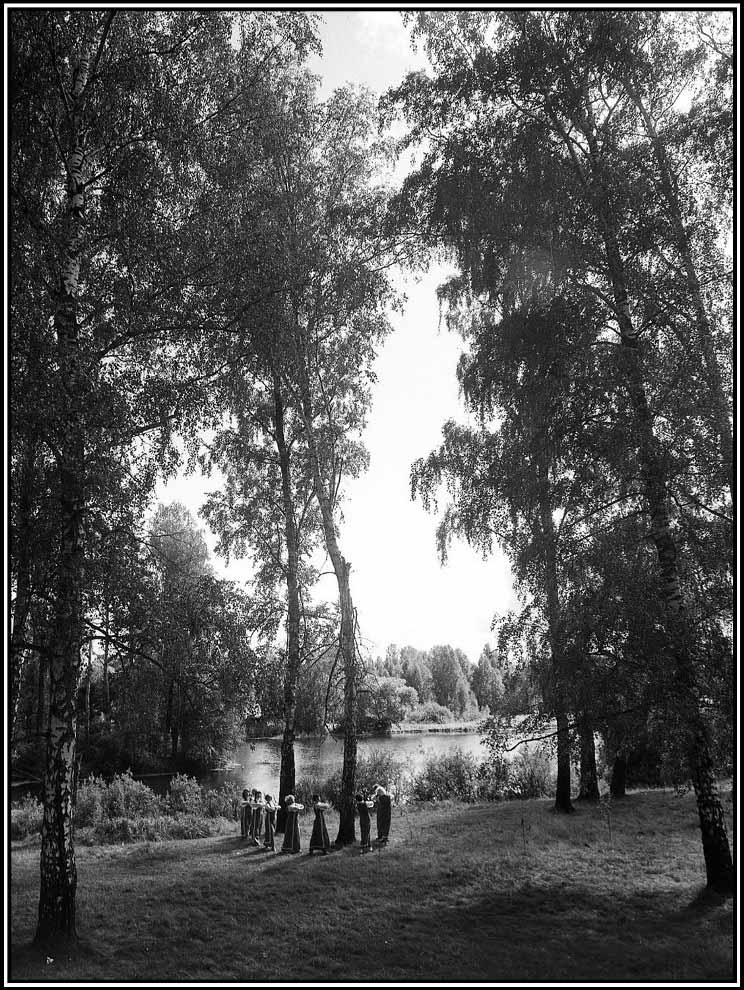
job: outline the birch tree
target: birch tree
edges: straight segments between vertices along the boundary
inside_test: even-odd
[[[177,453],[171,441],[173,422],[196,422],[205,376],[198,360],[208,259],[199,256],[197,225],[204,229],[206,197],[192,154],[198,142],[212,139],[232,107],[233,17],[220,12],[56,11],[15,10],[10,17],[13,140],[10,152],[11,211],[19,261],[12,286],[13,332],[26,356],[27,382],[39,382],[37,429],[12,436],[53,466],[57,537],[53,552],[55,582],[48,654],[48,742],[44,788],[38,942],[76,934],[73,826],[76,756],[76,704],[91,528],[106,529],[107,505],[125,479],[135,475],[139,494],[151,489],[158,470],[173,469]],[[305,46],[310,30],[303,15],[244,15],[239,25],[258,77]],[[23,593],[24,581],[19,567],[17,588]],[[18,464],[27,456],[18,448]]]
[[[272,160],[276,185],[282,191],[279,251],[286,276],[282,317],[283,351],[280,378],[300,420],[325,543],[337,583],[340,618],[338,654],[344,677],[344,747],[338,843],[353,842],[359,670],[355,611],[351,591],[351,562],[344,556],[340,536],[340,498],[344,482],[366,466],[366,453],[359,440],[369,402],[376,348],[389,329],[384,307],[395,298],[386,272],[395,260],[395,241],[384,234],[385,191],[373,185],[374,173],[382,167],[384,148],[373,141],[374,109],[368,93],[339,90],[325,103],[318,102],[308,77],[290,87],[285,102],[286,133],[272,135]]]
[[[601,301],[611,335],[614,374],[624,387],[615,420],[629,452],[627,479],[637,475],[641,482],[640,498],[655,551],[660,596],[665,611],[665,662],[676,674],[667,703],[686,726],[686,764],[695,788],[709,886],[730,890],[733,879],[730,851],[713,772],[709,731],[701,706],[700,670],[704,667],[700,641],[690,620],[690,589],[682,584],[683,564],[672,496],[687,453],[673,441],[684,441],[664,414],[687,390],[699,388],[704,362],[700,351],[684,352],[675,333],[677,317],[670,317],[664,298],[650,298],[651,274],[661,270],[655,249],[665,250],[668,230],[651,190],[639,177],[642,158],[627,137],[626,99],[608,63],[605,16],[588,12],[523,12],[417,15],[415,30],[423,40],[436,68],[435,79],[410,78],[397,94],[421,134],[432,126],[437,137],[409,188],[431,219],[433,234],[449,237],[465,273],[454,294],[481,293],[499,308],[510,291],[510,267],[515,256],[538,280],[561,271],[561,279],[584,289]],[[498,212],[509,177],[536,171],[545,177],[544,188],[532,202],[517,198]],[[452,164],[472,151],[484,156],[489,147],[492,153],[485,174],[467,168],[458,174]],[[474,203],[472,183],[486,179],[488,198]],[[675,376],[659,380],[658,368],[674,366]],[[453,193],[464,189],[465,203]]]

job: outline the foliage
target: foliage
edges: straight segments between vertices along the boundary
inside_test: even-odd
[[[223,831],[227,828],[225,821],[237,821],[241,787],[235,784],[226,784],[217,789],[203,789],[194,778],[176,774],[171,781],[168,795],[162,798],[143,782],[136,780],[128,773],[117,774],[109,781],[95,776],[79,783],[75,813],[75,824],[80,840],[86,843],[129,842],[202,837]],[[36,798],[28,797],[11,806],[11,838],[15,840],[25,838],[39,831],[41,826],[42,806]]]
[[[393,796],[396,801],[405,801],[410,796],[410,774],[404,763],[388,750],[380,749],[371,749],[369,753],[360,755],[357,760],[356,777],[357,792],[370,795],[376,785],[383,785]],[[321,782],[318,778],[300,778],[297,783],[297,793],[305,795],[304,804],[313,793],[318,793],[333,804],[337,806],[341,790],[342,769],[340,769]]]
[[[414,800],[425,801],[438,801],[448,799],[467,801],[474,801],[478,799],[479,787],[478,779],[479,774],[477,761],[473,755],[459,750],[453,752],[429,757],[422,771],[415,775],[412,782],[411,794]]]
[[[418,723],[425,723],[444,724],[453,721],[454,715],[450,710],[434,701],[429,701],[417,706],[408,713],[408,721]]]
[[[10,836],[12,840],[21,840],[33,835],[40,833],[42,822],[42,807],[39,801],[35,797],[27,795],[20,801],[15,803],[11,806],[10,827]]]
[[[165,815],[154,817],[136,816],[130,817],[110,818],[98,823],[85,839],[91,844],[128,843],[150,841],[161,841],[183,839],[197,839],[227,831],[226,826],[213,818],[194,813],[184,813],[173,816]]]
[[[410,713],[417,705],[418,697],[414,688],[407,686],[404,680],[398,677],[376,677],[366,679],[360,688],[359,727],[361,731],[371,731],[389,728],[402,722],[410,717]]]
[[[437,245],[445,244],[461,270],[439,289],[444,318],[466,343],[457,374],[473,420],[468,424],[445,423],[442,445],[412,468],[413,491],[432,510],[445,483],[449,498],[437,533],[443,558],[453,535],[487,554],[496,542],[508,553],[526,607],[500,631],[513,651],[529,652],[539,716],[555,715],[559,763],[556,805],[570,806],[569,712],[585,727],[601,722],[628,746],[651,718],[656,747],[695,782],[709,883],[729,889],[733,872],[721,811],[709,799],[713,754],[729,749],[730,727],[725,724],[731,678],[731,645],[706,648],[712,629],[730,629],[731,577],[729,546],[713,561],[702,548],[701,533],[721,525],[732,535],[730,316],[728,199],[721,180],[730,124],[730,34],[724,17],[705,24],[674,12],[419,12],[405,16],[432,61],[433,75],[411,74],[386,100],[387,110],[401,108],[411,128],[401,145],[422,144],[420,161],[395,204],[396,219]],[[702,106],[710,114],[708,139],[699,143]],[[667,98],[684,88],[693,105]],[[711,730],[724,733],[722,742],[709,742]]]
[[[400,678],[415,691],[421,705],[430,702],[448,710],[451,716],[462,716],[478,704],[472,689],[477,680],[477,668],[472,665],[463,651],[448,644],[435,646],[425,651],[407,645],[399,650],[396,645],[392,644],[387,647],[385,660],[377,659],[374,666],[378,676]],[[407,720],[424,721],[437,721],[437,718],[429,719],[408,716]]]
[[[204,791],[195,779],[182,774],[176,774],[171,780],[169,785],[168,802],[170,808],[174,813],[183,812],[192,814],[203,811],[204,799]]]

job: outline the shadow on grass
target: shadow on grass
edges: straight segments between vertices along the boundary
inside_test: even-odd
[[[9,959],[11,980],[14,971],[31,967],[35,969],[61,963],[90,962],[103,962],[107,955],[85,938],[77,938],[59,937],[40,944],[34,941],[22,944],[14,943],[10,946]]]
[[[467,961],[463,966],[460,952],[450,951],[448,960],[418,960],[417,965],[437,966],[437,979],[542,980],[558,981],[680,978],[680,957],[699,979],[730,979],[733,975],[733,961],[721,936],[730,936],[732,921],[723,898],[697,895],[690,904],[692,890],[638,891],[619,896],[617,890],[598,893],[583,886],[565,885],[538,886],[527,884],[521,887],[495,890],[485,895],[469,896],[466,888],[435,908],[420,912],[408,905],[391,911],[390,922],[404,940],[417,944],[462,945]],[[688,955],[691,945],[700,949],[694,962]]]

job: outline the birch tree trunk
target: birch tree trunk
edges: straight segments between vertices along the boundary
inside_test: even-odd
[[[707,728],[700,710],[694,638],[688,622],[677,562],[678,553],[669,515],[667,486],[660,446],[654,433],[652,417],[647,398],[640,340],[631,319],[625,275],[606,177],[598,157],[596,139],[590,134],[593,185],[596,190],[594,204],[601,226],[616,315],[621,335],[621,366],[634,415],[640,467],[647,510],[650,521],[650,536],[656,549],[661,579],[661,592],[667,615],[670,659],[675,669],[678,713],[688,734],[687,753],[689,767],[696,796],[704,853],[708,886],[726,892],[734,892],[733,866],[722,809],[717,793]]]
[[[287,655],[284,680],[284,729],[282,737],[279,794],[279,806],[277,814],[277,832],[284,832],[287,813],[284,803],[286,796],[295,792],[295,758],[294,749],[297,688],[300,664],[300,600],[298,580],[299,556],[298,535],[292,489],[290,453],[286,441],[284,426],[284,406],[278,374],[274,370],[273,379],[275,439],[279,456],[282,484],[282,493],[287,551]]]
[[[596,757],[593,727],[589,715],[586,711],[579,721],[580,749],[580,767],[578,800],[597,801],[600,796],[597,776]]]
[[[109,652],[110,620],[110,605],[107,594],[105,605],[104,631],[103,652],[103,700],[106,725],[110,730],[111,722],[111,709],[110,696],[109,673]]]
[[[10,733],[12,746],[16,736],[16,729],[28,656],[26,644],[28,625],[32,601],[31,566],[30,549],[33,477],[36,455],[36,441],[32,437],[26,440],[19,482],[20,491],[17,534],[11,552],[16,564],[16,590],[12,619],[10,660],[11,668],[11,716]]]
[[[565,660],[565,646],[558,588],[556,536],[548,490],[549,481],[547,459],[542,455],[537,455],[540,459],[539,468],[541,489],[539,511],[545,558],[545,589],[547,604],[547,620],[551,654],[554,712],[556,719],[557,768],[555,810],[572,813],[571,790],[570,734],[568,712]]]
[[[321,514],[326,548],[331,559],[338,586],[340,615],[339,649],[341,654],[344,677],[344,712],[343,721],[344,743],[341,788],[339,800],[339,829],[336,842],[339,846],[355,842],[355,793],[357,749],[357,673],[354,611],[349,576],[351,565],[342,555],[338,542],[329,485],[322,472],[320,456],[313,424],[310,386],[306,363],[306,343],[298,332],[296,357],[300,392],[300,402],[306,433],[312,474]]]
[[[79,277],[85,225],[84,159],[82,115],[92,48],[88,40],[73,71],[67,116],[69,129],[65,215],[66,229],[53,322],[57,340],[58,375],[57,379],[60,426],[58,443],[59,501],[61,535],[52,636],[50,641],[48,675],[48,731],[43,787],[43,812],[40,866],[40,895],[36,942],[46,942],[62,936],[76,938],[75,903],[77,876],[73,839],[73,822],[76,764],[76,710],[83,632],[82,597],[84,556],[81,523],[85,507],[85,475],[83,402],[86,389],[79,349],[78,320]]]

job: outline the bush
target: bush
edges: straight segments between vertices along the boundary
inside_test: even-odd
[[[506,798],[514,798],[527,799],[548,796],[555,788],[555,776],[553,772],[549,756],[541,749],[533,750],[522,750],[509,765]]]
[[[428,759],[422,771],[413,777],[412,786],[412,795],[415,800],[428,801],[450,799],[457,799],[465,801],[475,801],[479,795],[479,768],[475,758],[472,754],[457,749],[451,753],[432,756]]]
[[[205,793],[195,778],[180,774],[176,774],[171,780],[169,788],[168,805],[173,813],[183,812],[191,814],[202,814],[205,810]]]
[[[313,776],[297,778],[294,793],[295,799],[300,803],[304,804],[307,809],[311,805],[313,794],[320,794],[325,801],[337,806],[341,787],[341,771],[339,770],[327,778],[323,779]]]
[[[215,821],[198,815],[190,814],[180,814],[175,816],[163,815],[152,817],[138,817],[132,818],[120,817],[106,820],[98,824],[91,832],[90,838],[94,844],[129,843],[135,842],[203,838],[222,830]]]
[[[480,765],[479,770],[479,796],[484,800],[525,799],[548,796],[555,787],[555,778],[549,756],[541,749],[521,750],[511,761],[498,758]]]
[[[220,788],[203,790],[203,796],[202,800],[204,813],[211,818],[217,818],[221,817],[233,820],[239,820],[239,806],[242,789],[239,785],[233,782],[223,784]]]
[[[392,795],[395,801],[399,803],[407,799],[410,793],[410,777],[404,763],[390,751],[374,749],[367,755],[360,755],[357,760],[356,783],[357,792],[370,793],[374,785],[383,785]],[[303,777],[296,780],[295,797],[307,807],[313,794],[317,793],[333,805],[338,805],[341,787],[341,768],[323,780],[317,777]]]
[[[453,721],[453,713],[447,708],[433,701],[430,701],[417,706],[411,710],[407,717],[408,721],[418,723],[427,723],[444,724]]]
[[[372,749],[367,756],[363,755],[358,759],[356,779],[357,783],[357,791],[369,794],[375,785],[383,785],[397,802],[402,802],[409,796],[411,782],[410,775],[404,763],[389,750]]]
[[[43,811],[41,803],[34,797],[26,796],[19,802],[11,807],[11,840],[22,840],[31,835],[40,833],[42,823]]]
[[[103,818],[114,819],[119,817],[156,816],[162,813],[162,801],[146,784],[133,778],[128,769],[123,773],[115,775],[111,781],[106,783],[100,778],[91,778],[90,783],[91,787],[100,789]],[[78,787],[78,798],[81,793]]]
[[[131,842],[203,837],[233,828],[228,821],[237,819],[241,787],[234,783],[226,784],[219,789],[203,790],[194,778],[178,775],[172,779],[168,798],[160,798],[145,784],[132,778],[128,771],[107,782],[99,777],[92,777],[82,782],[78,788],[75,812],[75,827],[85,831],[78,838],[83,843]],[[29,796],[11,807],[11,840],[21,840],[41,830],[42,806],[37,799]]]
[[[78,785],[75,813],[75,825],[81,827],[95,826],[104,818],[104,807],[107,803],[106,793],[108,785],[101,777],[91,777]]]

